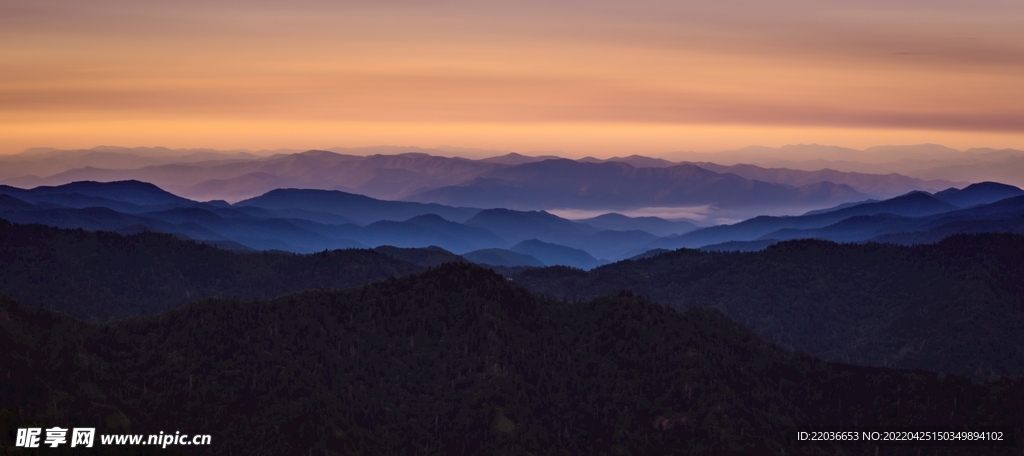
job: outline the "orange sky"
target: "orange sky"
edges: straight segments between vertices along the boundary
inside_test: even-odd
[[[438,1],[135,1],[6,0],[0,4],[0,154],[37,146],[77,148],[99,145],[273,149],[302,149],[390,144],[537,151],[559,150],[571,156],[721,150],[754,144],[825,143],[858,148],[881,144],[939,143],[962,149],[975,146],[1024,148],[1024,4],[1020,1],[847,1],[823,0],[718,2],[666,0]]]

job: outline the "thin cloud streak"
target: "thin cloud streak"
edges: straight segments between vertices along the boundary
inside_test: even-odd
[[[187,79],[161,81],[157,90],[147,80],[68,86],[60,84],[28,85],[0,88],[0,118],[68,119],[84,115],[94,118],[114,118],[125,115],[164,117],[186,116],[203,118],[280,119],[349,121],[491,123],[553,122],[753,125],[876,128],[969,131],[1024,132],[1024,110],[1018,105],[986,109],[918,106],[898,107],[853,105],[816,101],[761,99],[759,95],[700,92],[682,93],[677,92],[631,91],[624,87],[610,87],[588,80],[470,76],[340,75],[322,78],[271,78],[234,81]]]
[[[700,206],[660,207],[649,207],[620,210],[614,212],[630,217],[657,217],[669,220],[703,221],[708,219],[710,214],[715,213],[716,209],[708,205]],[[596,217],[610,212],[605,210],[559,209],[546,210],[552,214],[572,220],[581,220]]]

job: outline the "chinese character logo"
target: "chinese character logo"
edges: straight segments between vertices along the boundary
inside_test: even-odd
[[[15,447],[38,448],[42,445],[48,445],[53,449],[63,444],[67,443],[68,428],[53,427],[45,429],[45,438],[43,438],[43,428],[20,428],[17,430]],[[95,428],[73,428],[71,435],[71,447],[75,447],[80,446],[89,448],[93,447],[95,438]]]
[[[40,436],[42,432],[42,428],[18,428],[16,436],[16,441],[15,446],[18,447],[37,448],[40,444]]]
[[[68,429],[64,428],[54,427],[46,430],[46,437],[44,443],[46,445],[50,445],[51,448],[55,448],[60,445],[66,443],[66,437]]]
[[[75,447],[80,445],[91,448],[93,446],[95,434],[95,428],[73,428],[71,447]]]

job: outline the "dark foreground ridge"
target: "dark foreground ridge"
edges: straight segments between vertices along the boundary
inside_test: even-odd
[[[259,302],[212,298],[146,318],[91,325],[45,309],[23,306],[5,297],[0,305],[0,379],[0,406],[51,423],[146,432],[171,429],[213,435],[212,447],[181,447],[204,454],[329,454],[917,454],[920,449],[904,447],[810,447],[793,445],[785,432],[795,425],[1011,425],[1019,436],[1024,418],[1024,382],[1015,378],[981,386],[957,376],[828,363],[772,345],[715,311],[696,309],[680,312],[628,294],[614,294],[579,303],[539,298],[497,274],[470,264],[450,263],[417,275],[390,279],[353,289],[308,291]],[[921,454],[1019,454],[1020,448],[946,447]]]
[[[1024,377],[1024,291],[1024,235],[987,233],[951,236],[935,244],[901,246],[886,244],[839,244],[827,241],[807,240],[784,242],[759,252],[713,253],[684,249],[634,261],[622,261],[587,272],[568,268],[526,269],[512,275],[517,283],[541,295],[585,299],[624,289],[680,309],[699,307],[717,309],[767,340],[829,360],[866,365],[922,369],[956,374],[982,381],[1007,376]]]
[[[135,316],[151,315],[205,297],[217,296],[247,299],[266,298],[308,289],[350,287],[393,276],[422,271],[422,267],[386,254],[364,249],[335,250],[303,255],[281,252],[234,252],[160,233],[145,232],[134,235],[54,228],[36,224],[12,224],[0,218],[0,289],[25,304],[63,311],[86,321],[98,321]]]
[[[913,246],[874,244],[842,244],[813,240],[789,241],[759,252],[721,253],[680,250],[633,261],[623,261],[587,272],[563,267],[501,270],[534,293],[559,298],[588,299],[624,289],[676,308],[714,308],[771,342],[828,360],[886,367],[916,368],[965,376],[979,382],[1024,374],[1024,236],[990,233],[954,236],[936,244]],[[154,232],[129,235],[0,223],[0,290],[24,304],[62,311],[86,321],[100,322],[120,318],[151,315],[206,297],[217,296],[247,300],[267,298],[315,288],[347,288],[394,276],[406,275],[462,258],[439,248],[406,249],[384,246],[371,250],[350,249],[302,255],[279,252],[232,252]]]

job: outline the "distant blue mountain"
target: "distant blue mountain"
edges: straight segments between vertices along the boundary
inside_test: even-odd
[[[0,216],[19,223],[41,223],[60,227],[123,232],[158,231],[241,249],[313,252],[327,249],[390,246],[413,248],[437,246],[451,252],[463,253],[484,249],[506,248],[525,239],[540,238],[545,241],[582,249],[602,257],[614,258],[621,252],[649,243],[655,236],[639,231],[603,231],[546,213],[458,208],[430,204],[384,201],[337,191],[303,190],[276,190],[252,200],[233,205],[222,202],[202,203],[176,197],[148,184],[136,182],[98,183],[88,182],[27,190],[0,186]],[[458,223],[439,214],[422,212],[436,210],[453,218],[471,218],[472,223]],[[365,226],[352,223],[353,219],[371,222]],[[409,215],[398,220],[387,219]]]
[[[329,249],[389,246],[412,249],[434,246],[451,254],[471,254],[496,264],[533,264],[518,254],[529,255],[544,264],[559,264],[590,268],[603,262],[629,258],[652,249],[703,248],[710,250],[751,250],[780,240],[814,238],[845,242],[876,240],[900,243],[932,242],[954,233],[993,231],[1021,232],[1024,212],[1024,190],[991,182],[932,194],[916,191],[889,200],[860,203],[795,217],[758,217],[735,224],[701,229],[670,237],[660,237],[640,229],[622,229],[637,226],[660,231],[690,227],[687,222],[672,222],[652,217],[634,218],[609,213],[581,224],[543,211],[521,211],[506,209],[479,209],[407,202],[384,201],[337,191],[313,190],[276,190],[233,206],[222,202],[203,203],[181,198],[143,182],[126,181],[110,183],[85,182],[26,190],[0,185],[0,217],[18,223],[40,223],[58,227],[122,232],[157,231],[240,249],[312,252]],[[991,202],[1004,195],[1022,195]]]
[[[490,209],[481,211],[464,223],[468,225],[486,229],[496,234],[512,244],[529,239],[534,239],[558,244],[575,243],[585,236],[595,233],[600,230],[590,226],[564,219],[543,211],[519,211],[504,209]]]
[[[965,220],[978,219],[988,219],[1013,216],[1019,213],[1024,207],[1024,197],[1018,196],[1016,197],[1008,198],[988,204],[977,206],[942,214],[941,219],[948,220],[961,219]]]
[[[490,170],[464,184],[434,188],[411,196],[406,200],[476,207],[501,207],[522,210],[565,208],[593,209],[704,205],[711,204],[723,207],[826,205],[868,199],[866,195],[847,185],[819,182],[798,187],[746,179],[734,174],[720,174],[690,164],[655,168],[638,168],[623,162],[588,163],[564,159],[555,159]]]
[[[638,247],[647,245],[660,238],[644,231],[636,230],[623,231],[605,230],[590,235],[568,245],[577,246],[589,252],[599,259],[613,261],[628,258]]]
[[[956,185],[956,183],[946,180],[923,180],[894,173],[878,174],[870,174],[854,172],[843,172],[828,168],[813,170],[788,169],[784,168],[766,168],[748,164],[738,164],[726,166],[707,162],[696,162],[691,164],[719,173],[732,173],[748,179],[780,184],[799,186],[822,182],[828,182],[847,185],[861,192],[882,197],[893,197],[917,190],[935,191]]]
[[[753,240],[734,240],[699,246],[702,251],[755,251],[785,240],[806,239],[810,238],[840,242],[862,242],[871,241],[909,245],[914,244],[933,243],[955,234],[969,233],[1002,232],[1024,234],[1024,195],[990,203],[923,216],[898,215],[886,212],[869,215],[852,215],[825,226],[812,228],[783,228],[769,232]],[[904,195],[901,199],[925,204],[911,205],[910,213],[929,213],[927,199],[921,196]],[[755,228],[762,230],[773,223],[782,224],[770,217],[760,217],[737,225],[759,223]],[[820,213],[796,218],[809,218],[816,223],[820,222]],[[786,224],[794,226],[806,221],[786,219]],[[894,208],[889,204],[873,208],[885,207]],[[665,243],[665,239],[656,243]]]
[[[867,199],[869,200],[850,202],[841,204],[833,207],[809,211],[802,215],[812,215],[833,212],[837,210],[846,208],[867,203],[872,203],[880,201],[876,199]]]
[[[361,243],[331,235],[331,231],[325,225],[307,221],[299,221],[304,227],[259,208],[236,208],[223,204],[205,204],[178,197],[150,184],[134,181],[107,183],[79,182],[53,187],[39,187],[27,190],[0,185],[0,217],[19,223],[40,223],[56,227],[114,231],[123,233],[149,230],[175,234],[188,238],[241,248],[310,252],[328,249],[363,247]]]
[[[515,252],[534,257],[547,265],[561,265],[574,267],[587,270],[592,269],[605,263],[595,258],[586,252],[582,250],[551,243],[543,242],[536,239],[531,239],[520,242],[510,249]]]
[[[762,240],[785,240],[811,238],[829,240],[839,242],[861,242],[870,240],[875,241],[908,244],[936,242],[953,234],[987,232],[1007,232],[1022,233],[1024,228],[1024,196],[1018,196],[988,204],[921,217],[911,217],[889,214],[881,214],[850,217],[829,226],[813,229],[782,229],[763,236]]]
[[[517,169],[521,166],[560,158],[555,156],[527,157],[515,153],[481,160],[448,156],[455,151],[392,147],[378,147],[355,150],[284,152],[275,156],[199,151],[183,156],[180,151],[163,150],[155,154],[141,149],[74,151],[51,150],[45,154],[22,154],[0,157],[0,182],[25,187],[62,184],[77,181],[113,181],[133,179],[155,184],[168,191],[195,200],[243,200],[280,188],[300,188],[338,190],[386,200],[416,199],[430,191],[447,188],[443,193],[464,193],[458,197],[475,197],[458,187],[489,188],[495,195],[483,195],[488,205],[468,204],[477,207],[503,207],[521,210],[551,209],[559,206],[537,206],[532,203],[563,203],[570,198],[585,200],[588,193],[599,203],[604,189],[615,187],[622,198],[640,200],[708,197],[713,200],[718,195],[707,191],[691,191],[686,196],[677,190],[688,188],[692,190],[709,183],[673,181],[676,171],[639,171],[639,177],[624,173],[617,183],[590,180],[601,172],[599,167],[560,168],[581,171],[567,176],[563,188],[577,196],[553,196],[548,190],[559,186],[536,173],[553,174],[550,165]],[[745,163],[727,166],[705,162],[674,163],[661,158],[633,156],[606,159],[584,158],[576,161],[584,165],[625,165],[637,170],[694,166],[721,175],[797,189],[810,185],[823,185],[833,197],[850,188],[867,195],[889,197],[917,189],[930,191],[968,184],[962,181],[923,180],[892,173],[892,166],[867,166],[880,174],[866,174],[821,168],[852,165],[818,160],[817,164],[789,162],[799,169],[764,168]],[[996,173],[948,170],[939,174],[959,176],[973,180],[993,180],[1016,183],[1015,166],[1005,166]],[[995,166],[990,160],[1012,165],[1018,151],[968,153],[969,161],[989,162],[981,167]],[[537,190],[537,183],[549,186],[524,198],[533,200],[530,206],[521,205],[522,199],[508,199],[498,194],[509,189]],[[753,150],[728,160],[733,163],[759,162],[769,150]],[[820,197],[808,189],[789,195],[801,201]],[[734,204],[725,200],[698,204]],[[925,154],[944,152],[929,149]],[[837,204],[824,201],[821,206]],[[1009,176],[998,180],[995,175]]]
[[[993,203],[1005,199],[1024,195],[1024,190],[1010,185],[992,182],[982,182],[970,185],[962,189],[951,188],[946,190],[935,193],[934,197],[958,207],[963,208],[985,204]]]
[[[837,242],[855,242],[862,241],[895,231],[911,231],[917,229],[922,222],[922,218],[885,214],[854,216],[844,219],[834,224],[822,228],[810,229],[795,229],[791,228],[783,229],[766,234],[756,241],[748,242],[759,242],[766,241],[777,242],[785,240],[804,239],[810,238],[831,240]]]
[[[1024,234],[1024,196],[1017,196],[992,203],[929,217],[919,223],[913,230],[894,231],[876,236],[869,240],[907,245],[937,242],[951,235],[962,233],[1003,232]]]
[[[761,216],[731,225],[724,225],[700,229],[680,236],[662,239],[654,243],[649,247],[672,248],[695,248],[732,241],[747,241],[756,240],[778,231],[787,229],[806,230],[821,228],[834,224],[851,217],[884,214],[917,217],[937,214],[956,210],[957,207],[937,199],[925,192],[912,192],[905,195],[882,201],[859,204],[827,212],[808,215],[779,217],[769,216]]]
[[[958,209],[957,206],[947,203],[925,192],[916,191],[882,201],[872,202],[866,202],[807,217],[809,219],[827,219],[831,217],[845,217],[861,215],[889,214],[913,217],[926,216]]]
[[[305,210],[303,209],[277,209],[269,210],[256,206],[234,206],[235,209],[246,211],[258,210],[262,212],[261,216],[269,216],[307,220],[324,224],[334,225],[351,224],[358,224],[355,220],[341,215],[325,212]]]
[[[435,214],[452,221],[462,222],[474,216],[480,210],[471,208],[445,206],[438,204],[425,204],[412,202],[386,201],[340,191],[324,190],[277,189],[257,197],[238,202],[234,206],[254,206],[273,211],[280,210],[298,210],[327,213],[345,217],[363,225],[382,220],[401,221],[420,215]]]
[[[144,214],[148,217],[180,225],[190,223],[196,224],[219,234],[220,238],[233,240],[256,249],[272,248],[282,250],[302,252],[313,252],[329,249],[366,247],[364,244],[350,239],[330,235],[334,231],[329,227],[321,225],[311,229],[310,225],[320,225],[313,222],[305,222],[306,227],[301,227],[292,221],[281,218],[260,218],[249,216],[236,212],[228,216],[220,215],[209,209],[201,207],[181,207],[163,211]]]
[[[125,213],[138,213],[175,206],[162,205],[144,206],[122,201],[118,201],[96,196],[83,195],[78,193],[60,193],[38,194],[29,193],[18,195],[27,202],[31,202],[38,208],[58,208],[81,209],[93,207],[103,207],[116,210]],[[1,192],[7,189],[0,189]]]
[[[437,246],[458,254],[486,248],[508,246],[507,242],[493,233],[485,229],[453,222],[434,214],[416,216],[403,222],[387,221],[378,221],[366,226],[357,238],[362,242],[372,246],[388,244],[398,247],[421,247],[431,245]]]
[[[570,221],[543,211],[518,211],[506,209],[489,209],[483,210],[466,222],[467,225],[480,227],[496,234],[511,244],[530,239],[556,244],[582,250],[599,259],[612,260],[622,259],[635,250],[658,239],[658,236],[639,230],[616,230],[600,229],[586,223]]]
[[[682,234],[692,231],[698,228],[693,223],[686,221],[671,221],[656,217],[630,217],[616,213],[608,213],[592,218],[577,220],[581,223],[605,230],[615,230],[619,231],[640,230],[658,236],[665,236]]]
[[[13,210],[35,210],[39,209],[37,206],[12,196],[4,194],[0,194],[0,211]]]
[[[36,187],[30,190],[21,189],[0,184],[0,193],[18,197],[24,196],[29,202],[42,201],[48,201],[48,197],[59,197],[66,198],[72,195],[77,195],[85,200],[89,197],[130,204],[138,207],[163,205],[167,206],[195,204],[195,202],[167,192],[152,184],[133,180],[100,183],[88,181],[70,183],[65,185]],[[68,207],[81,207],[77,205],[68,205]]]

